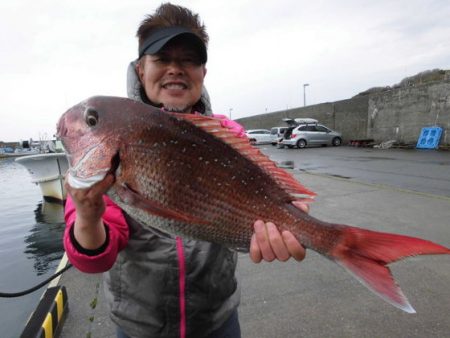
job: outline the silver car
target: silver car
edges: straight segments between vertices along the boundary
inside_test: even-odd
[[[289,128],[285,133],[283,138],[280,143],[280,146],[287,146],[290,148],[296,147],[299,148],[304,148],[308,146],[319,145],[317,146],[325,145],[340,146],[342,143],[342,137],[341,133],[332,130],[321,124],[314,123],[312,124],[301,124],[298,126],[293,128]]]
[[[272,139],[271,138],[271,133],[269,130],[265,129],[250,129],[245,132],[251,144],[267,144],[271,143]]]

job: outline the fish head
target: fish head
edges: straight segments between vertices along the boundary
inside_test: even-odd
[[[62,115],[57,126],[57,136],[61,141],[64,147],[69,164],[68,179],[69,185],[75,188],[88,188],[100,181],[109,173],[114,172],[119,164],[118,154],[122,135],[121,131],[126,123],[128,103],[124,105],[124,101],[132,101],[127,99],[97,96],[89,98],[74,106]]]

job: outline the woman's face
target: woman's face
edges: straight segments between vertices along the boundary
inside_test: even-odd
[[[175,39],[165,45],[157,54],[151,55],[144,55],[139,61],[136,68],[139,78],[145,90],[146,95],[151,102],[156,105],[162,105],[166,110],[176,112],[191,113],[192,108],[199,100],[201,96],[204,78],[206,74],[205,64],[201,64],[198,51],[183,40]]]

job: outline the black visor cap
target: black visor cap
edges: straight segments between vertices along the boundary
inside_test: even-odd
[[[159,52],[168,42],[174,38],[179,36],[184,35],[190,40],[199,52],[200,60],[203,65],[207,62],[207,52],[206,47],[203,41],[198,36],[188,29],[183,27],[175,27],[167,27],[159,29],[152,34],[148,37],[147,37],[139,48],[139,59],[144,55],[153,55]]]

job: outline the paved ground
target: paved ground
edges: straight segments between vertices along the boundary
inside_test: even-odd
[[[393,265],[392,269],[395,277],[417,312],[413,315],[402,312],[376,297],[338,266],[309,250],[306,260],[301,263],[293,262],[252,264],[246,255],[240,256],[239,269],[242,285],[242,300],[239,312],[243,337],[255,338],[292,337],[450,337],[450,256],[424,256],[411,258]],[[342,147],[338,148],[292,149],[281,150],[268,147],[262,149],[275,160],[294,160],[297,168],[291,171],[304,185],[319,194],[312,206],[311,214],[323,220],[359,226],[375,230],[406,234],[428,239],[450,247],[450,152],[424,152],[412,150],[379,150]],[[59,282],[67,287],[70,309],[61,337],[114,337],[114,326],[110,323],[102,296],[101,279],[99,275],[84,275],[71,268]],[[97,307],[91,306],[95,298]]]
[[[102,338],[115,337],[115,327],[109,318],[108,310],[104,300],[103,293],[102,274],[85,274],[80,272],[73,267],[63,274],[58,285],[64,285],[67,289],[69,309],[67,316],[64,322],[60,336],[62,338]]]
[[[352,181],[381,184],[401,188],[450,197],[450,152],[429,150],[410,150],[390,149],[386,150],[370,148],[338,147],[340,148],[328,147],[297,149],[279,149],[269,146],[260,148],[274,160],[284,160],[288,159],[294,161],[297,169],[311,173],[325,174],[330,176],[346,178]]]

